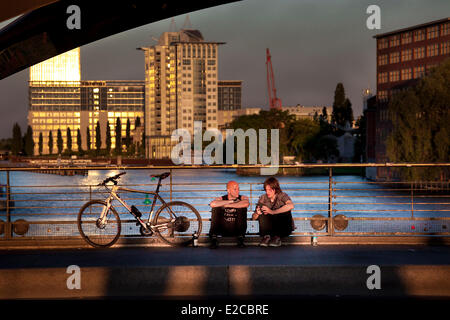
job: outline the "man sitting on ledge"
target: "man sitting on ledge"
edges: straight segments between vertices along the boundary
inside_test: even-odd
[[[209,234],[211,242],[210,248],[217,248],[218,244],[217,235],[238,237],[238,247],[245,247],[244,243],[244,239],[247,228],[247,209],[249,205],[248,197],[239,195],[239,186],[237,182],[233,181],[229,181],[227,184],[227,195],[217,198],[210,203],[212,210],[210,233]]]

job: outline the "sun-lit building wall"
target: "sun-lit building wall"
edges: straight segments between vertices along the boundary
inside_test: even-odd
[[[30,81],[81,81],[80,49],[81,48],[77,48],[64,53],[49,59],[41,63],[35,65],[30,68]]]

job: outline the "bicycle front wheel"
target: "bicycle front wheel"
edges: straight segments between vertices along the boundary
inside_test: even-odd
[[[197,210],[194,207],[187,203],[178,201],[174,201],[163,205],[156,213],[152,225],[155,232],[163,241],[172,246],[184,246],[192,243],[193,237],[195,233],[199,236],[201,234],[202,226],[202,222],[201,217]]]
[[[121,230],[121,223],[120,218],[115,209],[111,206],[104,219],[101,219],[102,210],[106,210],[106,202],[99,200],[93,200],[86,203],[79,211],[77,222],[79,231],[83,239],[93,247],[108,247],[113,245],[119,238]]]

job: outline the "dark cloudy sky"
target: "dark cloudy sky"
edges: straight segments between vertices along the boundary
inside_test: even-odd
[[[265,58],[266,48],[270,48],[278,96],[282,99],[283,105],[332,105],[334,90],[338,82],[342,82],[353,107],[356,116],[361,115],[362,101],[361,91],[368,86],[374,91],[376,83],[376,56],[374,35],[450,16],[450,0],[278,0],[246,0],[239,2],[189,13],[192,27],[201,31],[206,40],[226,42],[219,50],[219,80],[243,80],[242,107],[268,107]],[[169,31],[171,19],[166,19],[97,41],[81,48],[82,80],[144,80],[144,59],[142,51],[136,51],[137,47],[153,45],[162,32]],[[26,131],[28,102],[27,89],[28,69],[0,81],[0,138],[11,137],[13,124],[17,121]],[[381,8],[381,30],[369,30],[366,26],[366,21],[369,16],[366,12],[367,7],[374,4]],[[180,29],[185,21],[185,15],[175,17],[176,28]],[[0,28],[8,23],[2,22]]]

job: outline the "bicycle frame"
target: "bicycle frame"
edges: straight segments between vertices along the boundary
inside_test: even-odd
[[[153,199],[147,223],[139,217],[133,213],[132,208],[124,201],[120,197],[117,193],[119,190],[126,191],[139,192],[139,190],[134,190],[121,187],[117,185],[113,185],[111,189],[109,189],[109,197],[105,200],[106,204],[106,207],[104,207],[100,217],[102,223],[106,223],[106,214],[110,209],[112,205],[112,201],[117,200],[122,206],[126,208],[129,213],[134,216],[137,221],[147,230],[149,225],[152,229],[156,227],[167,227],[167,223],[155,226],[151,225],[153,217],[155,206],[158,199],[160,200],[163,206],[167,204],[164,200],[159,194],[159,189],[161,184],[159,180],[156,191],[152,192],[145,192],[152,195],[153,195]],[[169,206],[170,213],[176,218],[176,216]]]

